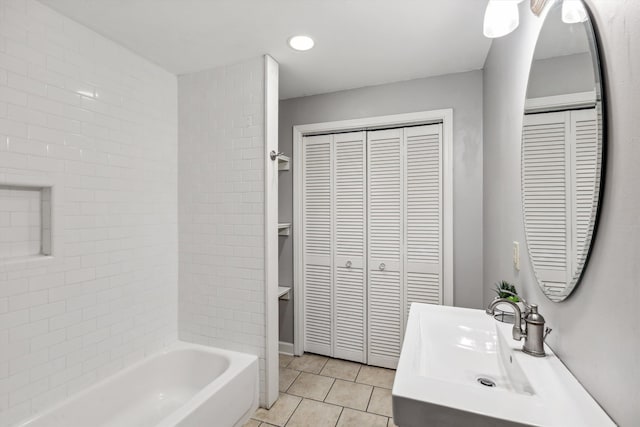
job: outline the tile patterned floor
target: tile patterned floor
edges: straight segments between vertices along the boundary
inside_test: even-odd
[[[270,410],[259,408],[244,426],[248,427],[396,427],[392,419],[391,390],[395,374],[394,370],[384,369],[307,353],[300,357],[280,355],[280,397]]]

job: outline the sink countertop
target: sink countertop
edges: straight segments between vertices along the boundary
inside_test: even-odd
[[[399,426],[423,425],[426,417],[434,417],[432,421],[441,421],[440,425],[454,425],[461,422],[471,422],[475,425],[526,425],[566,427],[575,426],[587,426],[602,427],[615,425],[602,409],[573,376],[549,347],[545,345],[546,357],[539,358],[524,354],[521,350],[523,341],[514,341],[511,336],[512,325],[498,322],[482,310],[469,309],[414,303],[411,308],[404,341],[392,393],[394,404],[394,417]],[[494,382],[496,387],[487,387],[476,380],[481,377]],[[396,414],[396,407],[403,409]]]

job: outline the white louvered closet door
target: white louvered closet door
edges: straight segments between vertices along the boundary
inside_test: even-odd
[[[412,302],[443,304],[443,211],[442,124],[403,128],[316,136],[303,138],[303,266],[305,351],[391,368],[397,367],[409,307]]]
[[[368,364],[391,368],[396,368],[401,346],[401,339],[404,329],[402,294],[402,280],[403,274],[401,261],[403,224],[403,195],[402,152],[403,129],[372,131],[367,133],[368,155],[368,332]]]
[[[600,153],[598,149],[599,133],[596,108],[572,111],[570,115],[571,127],[571,141],[572,153],[571,157],[572,181],[573,190],[572,195],[572,217],[574,221],[572,229],[573,243],[573,259],[572,277],[577,277],[584,266],[592,238],[593,224],[598,204],[601,163]]]
[[[327,135],[303,137],[303,209],[304,317],[304,350],[325,355],[331,355],[332,347],[332,312],[333,308],[332,271],[332,135]]]
[[[570,223],[569,187],[571,179],[568,165],[570,161],[570,150],[567,142],[571,132],[569,112],[555,112],[538,114],[525,115],[523,130],[523,146],[522,183],[524,216],[528,248],[538,279],[549,293],[562,293],[569,277],[570,265],[571,228]]]
[[[366,203],[366,169],[365,132],[351,132],[334,135],[334,280],[334,338],[333,357],[366,363],[366,294],[365,283],[366,273],[365,269]]]
[[[405,239],[406,251],[403,259],[405,263],[405,322],[408,316],[410,305],[414,302],[436,304],[443,304],[442,249],[442,138],[442,124],[425,125],[405,129],[405,192],[404,210],[405,220]]]

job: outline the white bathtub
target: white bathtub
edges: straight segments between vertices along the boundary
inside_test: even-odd
[[[22,423],[21,427],[166,427],[172,426],[189,427],[226,427],[241,426],[258,407],[258,361],[256,356],[186,343],[178,342],[165,350],[142,361],[102,381],[46,411]]]

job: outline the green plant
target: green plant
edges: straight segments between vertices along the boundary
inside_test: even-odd
[[[494,289],[499,298],[504,298],[516,303],[520,301],[520,299],[517,295],[517,291],[515,286],[504,280],[496,283],[496,289]]]

